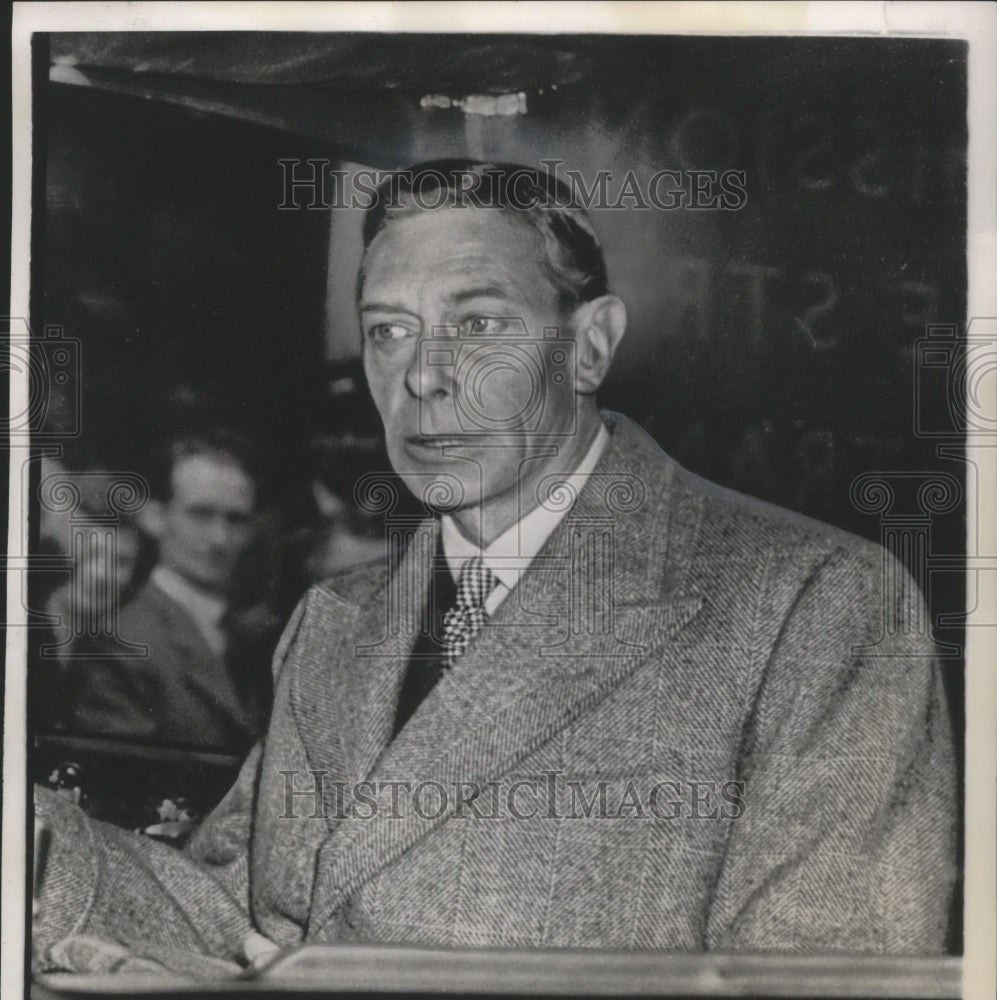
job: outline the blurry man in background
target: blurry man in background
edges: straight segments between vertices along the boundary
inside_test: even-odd
[[[139,529],[132,520],[124,519],[115,526],[112,549],[106,533],[94,532],[87,545],[74,549],[71,554],[73,562],[70,577],[46,597],[44,607],[53,624],[36,641],[29,677],[31,716],[35,733],[57,732],[66,728],[66,713],[72,708],[67,699],[67,674],[73,671],[73,661],[101,659],[116,651],[114,638],[108,636],[107,621],[112,610],[120,607],[134,593],[141,543]]]
[[[385,528],[382,514],[361,508],[356,499],[356,487],[366,476],[377,475],[383,478],[388,459],[380,442],[343,434],[315,436],[309,443],[307,449],[308,479],[308,518],[292,537],[293,561],[298,577],[294,590],[295,602],[312,585],[348,567],[379,560],[383,557]]]
[[[231,601],[237,567],[252,538],[258,502],[258,486],[250,447],[234,434],[218,431],[181,437],[167,445],[150,480],[151,499],[140,515],[140,527],[158,543],[158,559],[146,584],[120,614],[119,635],[123,640],[148,646],[148,656],[109,657],[73,672],[69,726],[74,733],[114,736],[243,752],[265,728],[270,702],[269,657],[273,647],[275,619],[258,611],[236,612]]]
[[[98,617],[106,610],[100,600],[105,595],[113,595],[119,606],[130,598],[136,578],[140,555],[141,538],[137,525],[129,519],[121,519],[115,528],[112,554],[106,535],[95,534],[90,547],[71,553],[73,560],[72,579],[55,590],[46,601],[46,613],[59,617],[63,631],[71,631],[74,613],[79,617]],[[76,635],[72,651],[77,652],[82,638]]]

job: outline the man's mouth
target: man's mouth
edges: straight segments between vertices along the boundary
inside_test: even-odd
[[[431,435],[412,435],[405,438],[406,444],[421,448],[439,449],[450,446],[466,446],[480,440],[480,435],[460,434],[433,434]]]

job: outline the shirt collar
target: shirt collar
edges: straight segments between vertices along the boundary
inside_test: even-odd
[[[466,560],[479,555],[501,584],[510,590],[516,586],[521,572],[527,569],[565,515],[568,509],[555,511],[543,506],[537,506],[496,539],[482,551],[476,544],[465,538],[450,515],[443,515],[441,519],[442,545],[451,573],[457,579]],[[598,432],[585,455],[572,474],[566,475],[563,481],[570,490],[577,492],[584,487],[586,478],[595,468],[609,440],[609,433],[604,425],[600,425]],[[558,489],[556,484],[551,484],[547,492]]]

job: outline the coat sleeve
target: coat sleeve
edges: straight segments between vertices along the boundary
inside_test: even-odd
[[[43,839],[42,861],[33,929],[33,964],[36,972],[60,970],[106,972],[110,956],[121,954],[114,967],[145,959],[181,974],[192,969],[237,972],[242,943],[252,928],[245,900],[245,844],[222,863],[210,864],[192,854],[91,818],[71,802],[46,789],[37,788],[35,805],[36,825]],[[253,780],[260,753],[254,751],[244,764],[239,780],[219,807],[233,809]],[[235,835],[234,812],[227,815],[228,832]],[[217,963],[196,961],[198,956],[223,960]]]
[[[942,681],[920,593],[899,564],[882,551],[856,548],[835,553],[801,590],[782,626],[765,669],[745,734],[741,765],[744,812],[732,826],[709,920],[708,947],[717,950],[773,950],[799,952],[937,953],[944,950],[955,871],[956,783],[951,727]]]

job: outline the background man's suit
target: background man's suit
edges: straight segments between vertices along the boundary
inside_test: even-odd
[[[149,647],[148,657],[107,658],[83,661],[71,669],[70,729],[74,732],[153,740],[244,752],[265,728],[269,704],[269,685],[265,675],[266,636],[247,641],[233,628],[230,632],[230,648],[224,657],[210,649],[190,613],[151,580],[121,612],[118,630],[123,639]]]
[[[425,592],[436,528],[424,524],[393,574],[381,566],[350,572],[312,590],[287,629],[276,662],[275,710],[264,746],[249,757],[237,785],[187,848],[200,871],[154,845],[130,846],[114,877],[117,892],[138,900],[125,926],[114,917],[115,897],[80,875],[45,888],[85,916],[73,927],[45,919],[46,893],[37,940],[42,946],[70,933],[97,933],[233,957],[250,924],[282,946],[309,940],[357,940],[471,946],[927,952],[943,950],[952,871],[955,790],[949,722],[928,639],[906,631],[908,602],[918,601],[902,574],[896,608],[883,597],[893,566],[876,546],[703,483],[676,465],[636,426],[615,417],[612,439],[586,488],[515,590],[390,744],[396,699]],[[471,815],[424,818],[409,807],[393,818],[385,796],[375,818],[337,819],[336,782],[512,782],[554,772],[590,791],[602,780],[615,802],[628,784],[743,781],[744,814],[738,819],[677,817],[478,819]],[[76,823],[76,846],[55,838],[53,849],[121,857],[118,832],[57,815],[65,807],[46,802],[55,832]],[[169,899],[149,873],[169,863],[176,883]],[[313,788],[313,772],[324,772],[325,803],[287,791]],[[596,548],[608,531],[604,559],[578,559]]]

